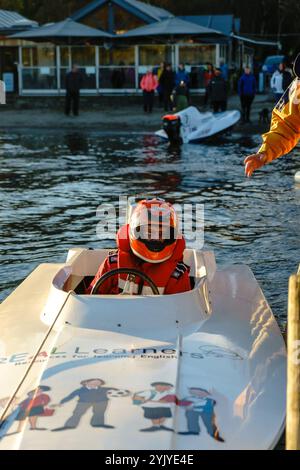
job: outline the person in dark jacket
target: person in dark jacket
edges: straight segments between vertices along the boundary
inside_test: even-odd
[[[163,94],[163,99],[164,107],[165,111],[171,111],[172,109],[172,104],[171,97],[175,82],[174,71],[173,73],[172,68],[170,64],[167,64],[166,68],[164,70],[161,75],[159,80],[159,84],[162,90]]]
[[[220,68],[215,68],[215,76],[211,80],[208,85],[207,90],[208,95],[214,111],[216,113],[220,111],[224,112],[227,108],[227,87],[226,82],[222,76],[222,72]]]
[[[66,76],[65,89],[66,87],[66,99],[65,114],[70,116],[71,108],[75,117],[79,115],[79,110],[80,90],[82,86],[83,78],[77,65],[74,65],[71,72],[69,72]]]
[[[215,73],[214,68],[212,63],[207,63],[206,65],[206,69],[204,73],[204,85],[206,90],[204,102],[204,105],[207,106],[209,98],[208,93],[208,86],[210,82],[215,75]]]
[[[251,72],[250,67],[245,67],[244,73],[240,78],[238,84],[238,90],[241,102],[242,112],[242,116],[243,122],[250,122],[250,118],[251,106],[256,95],[257,87],[255,76]]]
[[[288,87],[289,87],[293,80],[293,76],[292,72],[287,66],[285,63],[281,63],[279,66],[279,70],[282,75],[282,86],[284,92]]]

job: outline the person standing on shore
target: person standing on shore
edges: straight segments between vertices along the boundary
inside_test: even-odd
[[[167,65],[160,77],[159,82],[163,92],[163,99],[164,107],[165,111],[171,111],[173,106],[172,104],[171,97],[174,86],[175,80],[174,73],[172,70],[171,64],[167,64]]]
[[[157,89],[159,100],[159,105],[162,107],[164,103],[164,93],[163,88],[160,82],[160,79],[162,75],[166,68],[166,66],[165,62],[161,62],[159,67],[155,70],[153,72],[155,76],[156,74],[159,84],[159,85]]]
[[[220,61],[220,67],[222,75],[225,81],[228,82],[229,76],[229,70],[228,66],[225,61],[225,59],[221,58]]]
[[[187,71],[186,72],[185,66],[182,62],[181,64],[179,64],[178,70],[175,76],[175,87],[178,87],[182,81],[183,82],[184,82],[186,86],[188,103],[189,101],[190,103],[190,76]]]
[[[255,76],[251,73],[251,69],[247,66],[244,70],[244,74],[241,77],[238,83],[238,90],[241,102],[242,112],[242,119],[244,123],[250,123],[250,118],[251,106],[255,97],[256,92],[257,88]]]
[[[175,77],[175,85],[178,86],[183,80],[188,88],[190,83],[190,78],[188,73],[186,72],[185,67],[183,63],[179,64],[178,70]]]
[[[77,65],[73,65],[72,71],[66,75],[66,81],[65,85],[66,91],[66,97],[65,114],[69,117],[72,107],[73,115],[78,117],[79,113],[80,90],[82,86],[83,79],[79,69]]]
[[[215,68],[215,75],[208,84],[207,91],[209,97],[213,108],[213,112],[216,113],[220,111],[224,112],[227,108],[227,87],[226,82],[222,76],[221,68]]]
[[[283,75],[280,70],[281,69],[277,69],[273,74],[271,78],[270,86],[274,94],[276,104],[284,92],[283,85]]]
[[[300,102],[299,98],[300,92],[300,53],[294,64],[294,72],[297,77],[285,92],[273,111],[270,131],[262,136],[264,142],[257,153],[249,156],[244,160],[245,168],[245,173],[247,177],[251,177],[253,172],[276,159],[290,152],[297,144],[300,138]]]
[[[188,91],[185,82],[182,81],[176,88],[173,92],[172,98],[175,105],[176,111],[176,112],[180,112],[188,107]]]
[[[154,95],[155,91],[158,87],[159,83],[158,82],[157,76],[153,74],[152,69],[149,69],[145,75],[143,76],[141,81],[140,86],[143,91],[144,105],[144,110],[147,114],[147,112],[151,113],[153,109],[154,99]]]
[[[214,70],[213,64],[209,63],[206,64],[206,69],[204,73],[204,86],[206,91],[205,96],[204,103],[205,107],[208,103],[209,96],[208,95],[208,86],[210,82],[215,75]]]
[[[293,80],[292,72],[287,66],[285,63],[280,63],[278,69],[274,73],[271,79],[271,81],[270,85],[275,95],[276,103],[280,99],[285,90],[289,87]]]
[[[293,80],[293,73],[286,63],[282,63],[279,65],[279,69],[282,74],[283,78],[282,82],[283,90],[285,90],[289,87]]]

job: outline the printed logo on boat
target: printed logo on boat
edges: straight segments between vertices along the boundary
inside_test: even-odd
[[[118,359],[133,358],[148,359],[152,358],[169,359],[177,359],[178,355],[177,351],[175,347],[148,348],[124,349],[107,349],[101,348],[91,349],[87,348],[83,349],[79,346],[75,346],[71,350],[61,349],[58,347],[53,348],[50,354],[46,351],[41,351],[36,359],[36,363],[47,362],[50,358],[52,362],[56,360],[66,359],[65,365],[65,369],[69,369],[69,363],[66,361],[82,360],[84,359],[93,361],[99,359],[109,360],[113,358]],[[218,346],[213,346],[208,344],[204,344],[195,350],[184,350],[180,351],[180,356],[188,356],[192,359],[215,359],[244,360],[241,354],[230,349]],[[28,364],[32,361],[33,357],[30,353],[23,353],[16,353],[10,356],[0,357],[0,367],[10,364],[16,366],[24,366]]]
[[[226,358],[234,360],[243,360],[242,356],[236,352],[223,347],[215,346],[211,346],[205,345],[200,347],[199,348],[200,351],[205,357],[210,358]]]

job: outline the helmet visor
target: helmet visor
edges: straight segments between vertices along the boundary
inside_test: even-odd
[[[135,231],[135,238],[144,244],[150,251],[155,252],[161,252],[166,247],[173,244],[176,240],[175,235],[175,229],[167,225],[158,225],[150,225],[137,227]]]

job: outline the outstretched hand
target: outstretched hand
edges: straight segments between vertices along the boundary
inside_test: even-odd
[[[245,168],[245,173],[247,177],[251,177],[254,171],[264,166],[265,162],[265,154],[263,153],[256,153],[258,154],[253,154],[249,156],[244,160]]]

